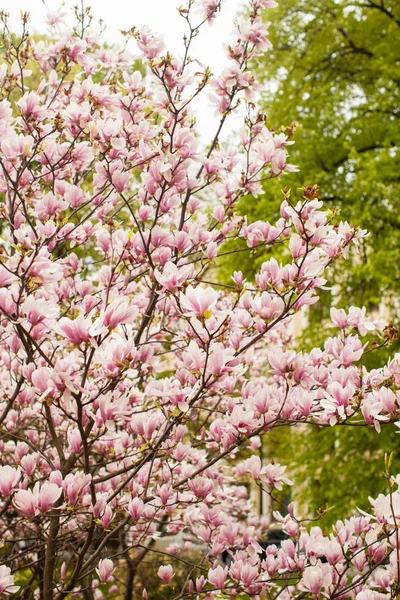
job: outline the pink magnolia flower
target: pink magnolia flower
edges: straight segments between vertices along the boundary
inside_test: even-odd
[[[361,407],[362,414],[366,423],[374,426],[377,432],[380,432],[381,424],[380,426],[380,421],[387,421],[389,417],[386,415],[381,414],[383,410],[382,403],[377,399],[375,395],[371,394],[366,394],[366,396]]]
[[[11,569],[7,566],[1,565],[0,568],[0,593],[5,594],[11,594],[17,592],[20,588],[20,586],[14,586],[14,577],[11,573]]]
[[[37,495],[30,490],[20,489],[15,494],[13,499],[13,503],[16,508],[27,518],[31,518],[37,514]]]
[[[343,329],[348,325],[348,318],[344,309],[337,309],[333,306],[330,310],[330,314],[332,322],[340,328]]]
[[[39,511],[43,513],[48,511],[55,503],[60,497],[62,493],[62,489],[54,483],[49,483],[45,482],[40,488],[37,500],[37,507]]]
[[[332,583],[332,576],[329,564],[320,566],[311,566],[306,568],[303,574],[302,580],[300,585],[300,589],[307,591],[314,595],[319,595],[322,589],[327,589]]]
[[[40,486],[39,482],[37,482],[32,490],[19,489],[14,495],[13,502],[16,508],[27,518],[31,518],[40,512],[44,513],[50,510],[52,507],[61,496],[62,490],[57,484],[53,483],[45,482]]]
[[[98,402],[98,409],[96,413],[96,422],[98,426],[105,424],[108,429],[115,430],[115,423],[123,420],[127,420],[130,412],[128,401],[127,399],[116,399],[109,393],[101,397]]]
[[[360,592],[356,594],[356,600],[387,600],[388,597],[387,594],[378,592],[371,589],[367,589]]]
[[[282,490],[282,484],[293,485],[293,482],[284,475],[287,467],[286,466],[282,466],[277,463],[273,464],[270,464],[262,468],[261,473],[264,480],[270,485],[279,490]]]
[[[240,581],[247,587],[251,586],[259,576],[259,570],[257,566],[249,564],[245,564],[242,560],[238,560],[233,562],[229,569],[230,576],[234,579]]]
[[[201,0],[201,3],[199,7],[199,11],[200,9],[205,12],[204,13],[209,23],[213,21],[216,16],[217,11],[220,10],[221,2],[221,0]]]
[[[72,452],[75,453],[79,453],[82,447],[82,441],[81,434],[78,428],[73,428],[75,429],[69,429],[67,435],[68,442]]]
[[[112,176],[112,182],[116,190],[121,193],[124,192],[127,187],[131,174],[128,172],[115,171]]]
[[[282,299],[278,297],[272,297],[268,292],[264,292],[259,296],[258,296],[252,300],[252,307],[255,313],[260,316],[264,319],[268,320],[282,313],[284,309],[284,303]]]
[[[49,25],[54,26],[64,24],[64,17],[65,17],[67,13],[63,12],[59,7],[59,9],[51,11],[49,10],[46,14],[46,21]]]
[[[26,92],[22,98],[16,103],[19,107],[21,114],[23,114],[25,118],[38,120],[42,118],[46,110],[44,106],[40,106],[41,100],[40,96],[36,92],[30,91],[32,92]]]
[[[35,325],[49,319],[57,319],[59,312],[59,307],[51,300],[46,300],[42,298],[36,298],[33,296],[29,296],[24,302],[22,306],[23,311],[30,324]]]
[[[100,516],[100,521],[103,528],[108,529],[115,516],[115,514],[112,509],[110,505],[107,505]]]
[[[239,531],[239,525],[236,523],[231,521],[226,524],[222,525],[219,530],[219,539],[225,547],[233,548],[236,544]]]
[[[224,348],[219,344],[215,344],[212,348],[209,358],[207,366],[209,371],[215,376],[219,376],[226,372],[233,371],[238,362],[235,358],[235,353],[233,349],[229,348]]]
[[[165,46],[164,42],[157,36],[151,33],[150,28],[146,26],[142,27],[139,33],[137,44],[140,49],[143,53],[146,58],[150,60],[160,55]]]
[[[52,379],[53,371],[48,367],[40,367],[32,373],[31,378],[33,384],[41,394],[42,399],[54,392],[56,386]]]
[[[184,314],[188,316],[194,316],[203,319],[208,319],[213,315],[211,310],[215,305],[218,298],[217,292],[212,288],[203,288],[199,286],[195,288],[189,285],[185,293],[181,292],[180,295],[180,303]]]
[[[261,474],[262,469],[262,465],[261,461],[259,457],[255,455],[253,455],[243,463],[243,469],[251,474],[252,477],[255,481],[259,479]]]
[[[216,588],[221,590],[225,587],[225,583],[228,573],[228,567],[223,568],[220,564],[217,567],[208,571],[208,579],[209,583],[216,587]]]
[[[83,495],[88,489],[92,478],[90,474],[85,474],[79,471],[76,473],[69,473],[65,478],[63,482],[63,486],[64,494],[69,506],[73,506],[81,499]]]
[[[183,360],[184,364],[189,370],[194,371],[200,371],[204,367],[206,360],[206,355],[204,351],[198,345],[193,339],[189,344],[188,348],[183,354]]]
[[[144,501],[137,497],[131,500],[128,505],[127,510],[131,517],[136,521],[138,521],[142,515],[144,511]]]
[[[366,335],[369,331],[373,331],[377,329],[382,329],[383,325],[377,321],[373,322],[367,319],[365,306],[361,309],[351,306],[347,315],[345,309],[337,309],[333,307],[330,312],[331,318],[334,324],[343,329],[349,326],[357,329],[362,336]]]
[[[100,560],[96,569],[97,574],[98,573],[100,581],[103,583],[108,583],[113,581],[113,577],[112,575],[114,571],[114,567],[112,559],[105,558]]]
[[[322,400],[320,404],[327,409],[328,412],[333,413],[337,412],[339,416],[343,416],[346,414],[346,410],[353,395],[355,390],[353,386],[349,384],[343,387],[338,381],[334,381],[327,386],[327,398]]]
[[[20,468],[16,469],[8,465],[0,467],[0,494],[4,496],[9,496],[17,484],[20,479],[21,475]]]
[[[293,258],[296,259],[300,258],[300,257],[304,256],[306,249],[306,244],[304,240],[297,234],[293,234],[290,239],[289,246],[289,248]]]
[[[173,569],[171,565],[170,564],[168,565],[161,565],[159,568],[157,573],[159,578],[165,583],[167,583],[171,580],[174,575]]]
[[[60,212],[66,209],[68,205],[67,201],[59,198],[53,193],[49,192],[48,194],[44,195],[42,199],[37,203],[36,208],[38,217],[40,221],[45,221],[55,216]]]
[[[213,482],[209,479],[202,477],[196,477],[195,479],[189,480],[188,485],[193,492],[196,497],[203,500],[212,492],[213,488]]]
[[[274,8],[278,6],[278,3],[274,0],[253,0],[254,5],[258,8]]]
[[[138,314],[138,310],[137,306],[131,306],[127,300],[122,299],[118,299],[111,303],[108,307],[105,312],[103,321],[105,326],[113,330],[117,325],[131,322]]]
[[[196,591],[199,592],[202,590],[206,583],[206,580],[204,576],[202,575],[198,578],[196,578],[195,587],[196,587]]]
[[[90,331],[91,321],[85,319],[83,315],[79,315],[76,319],[72,320],[66,317],[62,317],[58,322],[56,329],[57,333],[58,332],[66,338],[72,343],[78,345],[84,342],[89,341],[90,337],[89,329]]]
[[[244,17],[239,23],[238,26],[240,33],[240,40],[245,43],[250,42],[259,50],[263,51],[272,47],[271,42],[267,39],[268,25],[262,21],[261,17],[258,17],[250,21]]]
[[[0,265],[0,287],[4,287],[8,285],[12,282],[14,277],[13,274],[2,265]]]
[[[155,269],[154,275],[156,279],[162,287],[162,291],[172,291],[182,286],[193,274],[193,265],[185,265],[179,268],[173,262],[168,261],[164,266],[162,273]]]
[[[397,402],[396,401],[396,397],[393,391],[389,388],[382,386],[376,394],[378,402],[380,402],[385,412],[390,414],[395,410]]]
[[[16,162],[19,156],[28,156],[31,154],[34,143],[34,138],[30,135],[26,135],[26,136],[22,134],[18,135],[12,134],[6,138],[1,141],[0,145],[2,152],[8,161],[12,162]]]
[[[23,457],[20,462],[21,466],[23,469],[25,474],[29,477],[32,475],[35,469],[37,464],[37,460],[35,456],[31,454],[30,454]],[[0,476],[0,482],[1,480],[1,474]]]

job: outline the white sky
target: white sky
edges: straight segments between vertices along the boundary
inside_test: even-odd
[[[185,0],[85,0],[85,5],[91,5],[95,20],[103,19],[107,28],[104,36],[107,41],[117,43],[122,39],[119,33],[120,29],[129,29],[133,26],[147,25],[153,30],[163,35],[168,48],[176,55],[181,55],[183,46],[182,38],[187,28],[187,24],[179,15],[176,9],[177,6],[186,4]],[[214,74],[218,74],[228,63],[222,44],[230,41],[235,14],[245,5],[245,0],[223,0],[222,9],[211,27],[207,23],[203,26],[198,37],[194,40],[190,56],[209,66]],[[12,29],[19,30],[19,10],[31,12],[29,33],[44,33],[48,30],[44,20],[47,10],[42,0],[2,0],[0,4],[2,9],[10,13]],[[204,141],[209,139],[216,127],[217,119],[214,115],[214,108],[204,106],[205,94],[197,116],[199,132]],[[60,5],[59,0],[46,0],[47,8],[53,10]],[[78,0],[65,0],[66,8],[73,6]]]

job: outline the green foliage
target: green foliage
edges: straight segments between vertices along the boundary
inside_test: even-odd
[[[398,432],[394,426],[384,427],[379,435],[374,429],[362,427],[322,428],[306,427],[301,431],[295,429],[282,431],[278,452],[289,465],[290,476],[295,479],[294,498],[299,505],[300,516],[310,511],[316,516],[320,510],[329,509],[323,517],[323,527],[329,526],[345,515],[350,516],[357,507],[370,512],[371,507],[368,501],[369,496],[375,497],[380,493],[386,492],[387,483],[382,474],[385,467],[384,456],[395,448],[391,472],[397,472],[400,467],[399,439]],[[276,448],[271,446],[271,453],[276,456]]]
[[[400,3],[396,0],[281,0],[278,9],[268,12],[273,48],[258,65],[258,76],[262,79],[264,104],[269,126],[277,130],[297,122],[290,162],[300,166],[299,173],[290,174],[280,181],[269,181],[261,198],[243,201],[252,220],[268,217],[272,223],[278,216],[282,186],[290,187],[294,198],[302,194],[297,189],[310,184],[320,184],[322,200],[333,210],[340,209],[340,218],[369,231],[370,235],[359,251],[330,272],[329,283],[340,291],[334,302],[340,306],[366,306],[369,311],[376,309],[384,299],[396,323],[399,319],[398,303],[400,271],[400,91]],[[314,510],[335,506],[324,518],[324,523],[332,523],[340,514],[349,513],[357,506],[368,510],[365,499],[384,490],[384,453],[399,447],[394,427],[384,428],[379,436],[374,429],[356,428],[306,428],[302,431],[277,432],[281,439],[270,439],[268,453],[281,462],[290,464],[291,476],[296,480],[295,497]],[[332,332],[323,326],[328,320],[332,297],[331,291],[325,291],[318,306],[311,307],[308,326],[299,340],[299,347],[306,349],[323,342]],[[258,249],[246,263],[240,253],[229,256],[230,265],[242,270],[250,280],[267,255]],[[378,366],[398,349],[397,345],[368,354],[368,368]],[[400,465],[400,455],[395,450],[394,461],[396,470]]]
[[[379,304],[383,291],[392,299],[396,295],[400,273],[400,180],[399,176],[400,158],[400,102],[400,4],[395,0],[317,0],[311,3],[305,0],[283,0],[277,10],[267,13],[272,17],[271,38],[274,48],[257,68],[265,86],[264,97],[269,125],[275,128],[295,122],[299,124],[295,137],[296,142],[291,154],[291,162],[300,165],[300,172],[285,179],[284,184],[296,188],[311,183],[320,184],[324,201],[341,210],[341,217],[372,232],[368,242],[350,266],[346,263],[346,279],[336,272],[336,280],[341,281],[342,302],[373,307]],[[275,186],[268,186],[262,202],[258,201],[259,214],[265,213],[280,200]]]

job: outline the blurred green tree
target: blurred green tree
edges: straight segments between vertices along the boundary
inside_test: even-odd
[[[351,265],[346,264],[346,278],[339,265],[330,276],[330,284],[335,283],[335,304],[346,307],[352,304],[372,310],[385,302],[395,322],[399,321],[400,232],[400,1],[394,0],[281,0],[278,9],[268,12],[273,49],[258,65],[258,74],[263,84],[263,96],[267,122],[271,128],[297,123],[290,161],[300,167],[300,171],[277,181],[268,182],[264,194],[256,200],[244,199],[246,210],[255,220],[269,215],[277,217],[282,196],[280,190],[284,185],[292,188],[293,196],[298,194],[297,188],[316,183],[321,186],[321,197],[332,211],[340,210],[340,217],[368,230],[371,234],[359,253],[350,257]],[[385,451],[398,445],[394,427],[381,437],[373,430],[334,431],[329,429],[306,429],[302,432],[294,431],[270,442],[268,452],[286,465],[289,461],[297,483],[295,496],[316,511],[319,507],[335,506],[324,519],[332,523],[346,504],[349,511],[357,506],[368,509],[364,499],[383,490],[386,483],[380,475],[383,469]],[[299,342],[299,347],[309,347],[311,342],[322,341],[331,333],[321,326],[327,319],[332,302],[332,291],[327,291],[317,308],[311,307],[308,326]],[[256,267],[267,258],[265,252],[255,251],[252,258],[245,263],[241,252],[228,258],[250,278]],[[383,361],[388,350],[381,350],[372,360]],[[399,469],[400,457],[399,452],[394,459]]]
[[[264,85],[263,95],[269,124],[273,127],[283,123],[298,122],[291,159],[301,170],[279,183],[295,188],[311,183],[320,185],[322,199],[334,208],[340,209],[342,218],[357,223],[372,233],[358,257],[354,259],[351,275],[344,281],[338,272],[335,277],[341,284],[341,299],[344,305],[352,303],[372,308],[380,303],[383,296],[394,309],[398,298],[398,284],[400,277],[400,107],[400,1],[393,0],[283,0],[277,9],[268,13],[272,21],[270,30],[273,49],[259,65],[258,72]],[[255,209],[260,213],[276,208],[280,201],[276,188],[270,185]]]

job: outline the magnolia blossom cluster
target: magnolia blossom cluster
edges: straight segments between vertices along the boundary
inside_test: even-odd
[[[0,248],[0,526],[2,534],[0,594],[22,593],[25,599],[133,597],[141,561],[157,551],[157,539],[170,540],[157,573],[157,598],[171,585],[176,598],[215,600],[220,597],[281,598],[356,598],[362,600],[396,597],[400,584],[398,479],[389,479],[389,494],[372,501],[372,512],[340,521],[328,536],[318,527],[308,528],[291,505],[288,516],[276,515],[289,539],[264,551],[260,544],[270,521],[256,514],[249,494],[249,482],[272,494],[291,482],[283,465],[262,463],[257,451],[272,428],[310,423],[323,427],[352,423],[376,428],[399,419],[400,362],[396,357],[381,369],[369,371],[362,365],[368,335],[385,344],[386,329],[360,309],[332,310],[334,335],[308,353],[292,350],[290,330],[293,314],[317,301],[330,265],[366,234],[345,222],[335,223],[311,186],[293,201],[285,190],[278,220],[251,222],[236,209],[240,198],[259,195],[265,181],[295,169],[288,162],[289,136],[268,129],[253,101],[257,85],[248,62],[270,47],[261,11],[277,4],[271,0],[250,0],[249,17],[238,22],[233,42],[228,48],[229,66],[216,78],[189,58],[190,41],[201,25],[215,19],[221,2],[206,0],[179,10],[190,26],[183,59],[166,52],[162,40],[146,28],[125,33],[136,39],[143,67],[138,72],[126,51],[104,48],[83,15],[74,31],[66,29],[63,12],[48,14],[53,35],[37,43],[24,32],[17,47],[9,36],[0,75],[0,206],[2,217]],[[233,272],[230,284],[218,282],[218,265],[231,252],[249,252],[264,249],[266,258],[251,284],[240,271]],[[221,118],[215,137],[205,146],[197,138],[191,100],[208,90]],[[223,145],[219,137],[223,125],[241,102],[248,105],[239,143]],[[184,563],[189,575],[179,588],[173,565]],[[203,558],[190,565],[185,552],[198,548]],[[32,63],[41,76],[36,88],[30,87]]]

